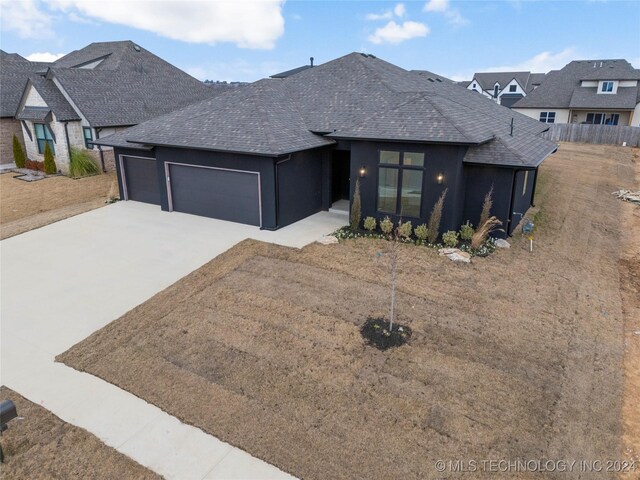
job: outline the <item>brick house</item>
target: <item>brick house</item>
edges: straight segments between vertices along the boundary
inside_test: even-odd
[[[53,63],[44,71],[30,75],[25,81],[15,116],[21,123],[27,157],[32,160],[43,161],[44,144],[48,143],[54,152],[57,166],[62,173],[67,173],[72,148],[89,150],[104,169],[114,169],[113,151],[110,147],[95,146],[92,141],[158,116],[218,94],[218,90],[208,86],[179,69],[130,41],[93,43],[82,49],[72,52]]]
[[[36,62],[31,62],[17,54],[0,51],[0,126],[0,164],[10,164],[14,163],[13,152],[13,138],[14,134],[24,146],[21,124],[15,116],[27,78],[36,72],[45,70],[51,64]]]

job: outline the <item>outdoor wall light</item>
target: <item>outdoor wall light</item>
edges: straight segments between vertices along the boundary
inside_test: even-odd
[[[359,170],[359,175],[362,179],[363,178],[366,176],[366,168],[365,166],[361,166]]]
[[[444,175],[441,173],[439,173],[436,178],[437,179],[437,183],[440,185],[442,184],[444,179]]]

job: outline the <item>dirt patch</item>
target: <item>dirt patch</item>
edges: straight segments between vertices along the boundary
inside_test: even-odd
[[[438,476],[435,461],[532,460],[544,458],[567,461],[622,459],[623,339],[624,318],[620,288],[619,258],[624,247],[622,216],[625,204],[609,194],[634,179],[630,150],[607,147],[565,145],[544,164],[536,198],[544,222],[536,235],[534,253],[528,251],[528,240],[518,236],[511,239],[512,247],[466,265],[453,264],[429,250],[402,245],[398,289],[398,321],[413,330],[409,344],[383,352],[365,345],[359,331],[367,318],[387,315],[389,288],[375,259],[383,241],[355,240],[329,246],[311,245],[300,251],[251,241],[243,242],[58,357],[58,361],[108,380],[178,417],[302,478],[432,478]],[[476,472],[471,476],[496,478],[495,473]]]
[[[624,202],[623,213],[623,237],[627,246],[621,256],[619,266],[621,284],[622,304],[625,321],[624,329],[625,341],[625,394],[622,412],[623,416],[623,455],[631,457],[640,465],[640,291],[640,207]],[[636,186],[640,185],[640,148],[634,149],[633,164],[635,171]],[[630,479],[638,477],[632,474],[624,477]]]
[[[73,179],[63,176],[59,176],[48,178],[35,182],[26,182],[16,178],[14,173],[5,173],[0,176],[0,240],[103,206],[106,200],[118,195],[117,180],[114,172],[78,179]]]
[[[16,406],[18,414],[24,419],[11,421],[8,430],[4,432],[0,438],[5,457],[5,463],[0,466],[0,479],[20,480],[89,478],[110,480],[120,478],[125,479],[158,479],[162,478],[114,449],[105,445],[95,436],[80,428],[66,423],[42,407],[31,402],[3,385],[0,389],[0,398],[12,400]]]

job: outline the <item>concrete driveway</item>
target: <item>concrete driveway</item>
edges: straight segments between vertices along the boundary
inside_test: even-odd
[[[346,223],[345,217],[322,212],[276,232],[262,231],[254,227],[177,213],[161,212],[159,207],[133,202],[119,202],[0,242],[1,275],[0,336],[1,347],[0,382],[34,402],[42,405],[64,420],[88,430],[110,445],[167,478],[193,479],[212,478],[288,478],[286,474],[238,449],[181,422],[135,396],[97,378],[54,362],[54,357],[239,242],[249,238],[300,248]]]

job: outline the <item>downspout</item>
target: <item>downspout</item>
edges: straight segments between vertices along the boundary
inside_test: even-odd
[[[506,236],[508,237],[512,236],[511,233],[512,232],[511,227],[513,221],[513,217],[514,213],[514,200],[517,176],[517,173],[521,170],[517,169],[513,169],[512,180],[511,193],[509,201],[509,215],[506,228]]]
[[[65,121],[64,124],[65,136],[67,145],[67,149],[68,153],[69,163],[71,162],[71,153],[70,140],[68,132],[68,121]]]
[[[104,155],[101,144],[100,146],[99,144],[98,147],[100,158],[103,173],[106,173],[106,168],[104,159]],[[97,141],[100,137],[100,132],[103,128],[95,128],[96,132],[96,139]]]
[[[276,225],[274,229],[275,230],[279,228],[279,179],[278,166],[282,163],[284,163],[291,160],[292,155],[290,154],[285,158],[275,162],[275,193]]]

